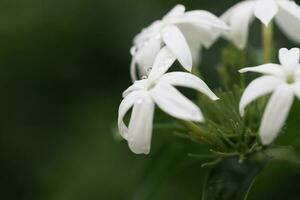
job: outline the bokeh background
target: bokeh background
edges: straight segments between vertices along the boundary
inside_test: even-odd
[[[145,26],[162,16],[176,4],[182,3],[189,9],[206,9],[218,15],[239,1],[225,0],[186,0],[182,1],[172,0],[9,0],[0,0],[0,7],[0,131],[0,199],[11,200],[83,200],[172,199],[200,199],[203,180],[206,169],[201,168],[201,162],[186,156],[193,144],[162,131],[154,131],[153,149],[149,156],[135,155],[129,151],[126,142],[119,140],[115,133],[118,105],[121,100],[121,92],[130,85],[129,68],[130,58],[129,51],[133,37]],[[300,168],[296,165],[285,163],[274,163],[265,170],[258,179],[248,199],[300,199]],[[216,87],[214,62],[219,56],[218,44],[208,51],[204,51],[202,69],[210,86]],[[282,144],[290,144],[291,140],[297,149],[299,145],[299,117],[289,119],[291,125],[286,128],[292,133],[282,139]],[[278,30],[275,37],[279,45],[293,46]],[[260,29],[253,29],[251,37],[254,45],[259,43]]]

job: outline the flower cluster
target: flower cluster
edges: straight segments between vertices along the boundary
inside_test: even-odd
[[[244,68],[240,70],[241,73],[248,72],[256,72],[264,74],[263,76],[252,81],[245,90],[240,101],[240,114],[244,116],[244,110],[246,106],[256,99],[272,92],[273,93],[268,103],[265,111],[262,120],[259,132],[262,143],[266,145],[270,144],[276,137],[283,125],[286,119],[293,102],[294,96],[300,97],[300,48],[294,48],[289,50],[282,48],[279,52],[279,58],[281,65],[271,63],[262,65],[261,66]]]
[[[205,95],[212,101],[220,99],[212,91],[207,84],[191,71],[200,61],[200,52],[202,47],[209,48],[218,38],[222,36],[232,42],[240,49],[246,48],[249,27],[255,16],[268,28],[273,18],[285,34],[293,41],[300,42],[300,8],[294,1],[284,0],[247,0],[239,3],[223,14],[220,18],[206,11],[201,10],[185,11],[184,5],[177,5],[160,20],[154,22],[134,38],[134,45],[131,49],[132,60],[130,73],[133,83],[123,94],[123,100],[120,105],[119,109],[118,126],[121,136],[128,141],[129,147],[134,153],[147,155],[150,151],[153,125],[154,112],[156,104],[162,111],[175,118],[189,122],[204,123],[205,117],[198,106],[178,91],[175,87],[179,86],[193,89]],[[262,145],[268,145],[272,143],[282,128],[287,117],[295,95],[300,99],[300,51],[297,47],[290,50],[282,48],[279,52],[279,58],[281,65],[269,63],[254,67],[249,67],[238,70],[240,73],[249,72],[257,72],[265,75],[254,80],[248,85],[240,99],[240,115],[244,116],[246,106],[261,96],[272,94],[263,114],[258,133]],[[187,72],[168,72],[177,60]],[[124,121],[125,116],[132,109],[128,126]]]
[[[250,24],[253,22],[255,17],[259,19],[265,27],[269,26],[273,19],[278,25],[281,29],[289,38],[295,42],[300,43],[300,34],[299,36],[300,28],[300,8],[294,1],[286,0],[246,0],[239,3],[231,8],[220,17],[230,25],[230,31],[225,34],[226,38],[234,43],[239,49],[244,49],[247,43],[248,33]]]
[[[175,57],[187,71],[191,71],[193,64],[199,62],[199,52],[202,46],[210,47],[214,42],[228,27],[225,23],[212,14],[206,11],[200,10],[185,12],[185,7],[182,5],[177,5],[165,16],[161,19],[154,22],[134,38],[134,45],[131,49],[132,58],[131,69],[131,75],[133,80],[137,80],[136,67],[138,67],[140,77],[146,76],[149,72],[149,68],[153,66],[153,63],[159,51],[165,46],[167,51]]]

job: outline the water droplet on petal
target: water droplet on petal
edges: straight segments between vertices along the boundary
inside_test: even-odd
[[[152,71],[152,67],[149,67],[149,69],[148,67],[146,71],[148,74]]]
[[[143,80],[149,78],[145,75],[140,78],[143,79]]]
[[[130,53],[133,57],[137,52],[137,46],[136,48],[135,46],[130,49]]]

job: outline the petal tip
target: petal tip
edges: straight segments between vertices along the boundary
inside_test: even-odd
[[[204,122],[205,120],[201,113],[200,112],[200,111],[192,117],[194,118],[193,121],[196,122]]]
[[[189,72],[192,72],[192,67],[193,69],[192,65],[188,65],[186,66],[183,67]]]
[[[268,146],[266,145],[270,145],[273,141],[274,140],[270,137],[266,136],[262,134],[260,134],[260,139],[262,144]]]
[[[133,144],[132,142],[128,142],[129,149],[135,154],[143,154],[148,155],[150,152],[150,148],[140,147],[137,146],[137,144]]]
[[[244,117],[245,113],[245,112],[244,108],[240,107],[239,110],[240,116],[243,117]]]
[[[220,100],[220,98],[214,95],[214,97],[213,95],[211,99],[214,101]]]
[[[240,73],[244,73],[247,72],[247,69],[244,68],[237,71]]]
[[[271,20],[261,20],[261,21],[266,28],[270,25]]]

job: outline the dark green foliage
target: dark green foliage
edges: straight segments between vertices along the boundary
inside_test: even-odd
[[[270,158],[263,154],[255,154],[249,159],[242,163],[238,162],[239,157],[234,157],[225,159],[213,166],[208,175],[203,191],[203,195],[202,200],[245,200],[251,187],[257,176],[264,168],[270,161]]]

